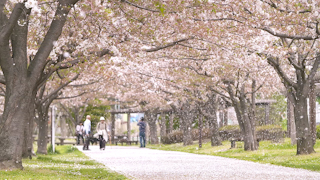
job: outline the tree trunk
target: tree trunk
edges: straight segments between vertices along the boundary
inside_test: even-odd
[[[203,121],[203,116],[201,115],[200,114],[198,118],[198,122],[199,136],[199,148],[202,148],[202,135]]]
[[[160,124],[159,122],[160,126],[160,131],[161,143],[162,141],[162,137],[166,136],[166,121],[165,114],[163,113],[161,113],[159,118]]]
[[[58,114],[58,121],[60,121],[61,135],[61,137],[66,137],[68,136],[67,133],[68,132],[67,127],[66,119],[64,117],[61,113],[60,111]]]
[[[169,126],[168,133],[171,133],[173,130],[173,123],[174,117],[174,113],[172,113],[174,112],[170,113],[169,118]]]
[[[316,142],[316,111],[316,98],[315,89],[315,85],[312,85],[310,90],[309,97],[309,111],[311,132],[312,140],[314,146]]]
[[[130,142],[131,138],[131,122],[130,118],[131,114],[129,113],[128,112],[127,123],[127,138]]]
[[[289,136],[291,139],[291,144],[294,145],[297,143],[296,138],[296,129],[294,117],[294,109],[293,105],[289,99],[288,97],[287,100],[287,128],[289,135]]]
[[[23,169],[22,164],[22,154],[24,139],[25,132],[24,132],[26,124],[29,120],[27,114],[29,114],[30,106],[32,103],[32,93],[28,93],[26,86],[21,81],[12,88],[10,88],[14,86],[7,85],[6,90],[6,97],[4,113],[3,114],[0,125],[0,161],[0,169]],[[12,89],[16,89],[13,92]]]
[[[184,124],[182,127],[183,135],[183,145],[185,146],[193,144],[191,130],[192,130],[191,123],[188,123],[192,120],[188,117],[184,117],[187,119],[183,120],[184,121],[183,125]]]
[[[183,144],[184,146],[193,144],[192,137],[192,124],[195,114],[194,110],[191,110],[189,103],[187,102],[183,107],[182,114],[179,119],[180,119],[180,125],[183,132]]]
[[[22,26],[18,25],[18,20],[26,21],[31,10],[26,8],[23,3],[16,3],[9,23],[8,24],[5,16],[11,12],[4,12],[5,3],[1,3],[1,10],[0,14],[1,18],[0,23],[1,27],[7,26],[3,31],[1,29],[0,44],[0,65],[5,78],[6,88],[4,112],[0,124],[0,169],[22,169],[22,153],[24,138],[24,132],[27,121],[30,108],[33,103],[38,86],[46,64],[47,64],[47,59],[53,47],[53,42],[57,40],[61,34],[64,25],[71,6],[75,4],[77,0],[71,1],[59,1],[56,11],[55,17],[60,17],[52,20],[50,27],[38,51],[32,61],[28,61],[27,51],[28,29],[28,22]]]
[[[39,124],[38,123],[39,131],[37,144],[38,146],[37,153],[42,154],[47,154],[47,150],[48,132],[48,111],[46,111],[46,113],[41,110],[38,107]],[[39,113],[39,109],[41,111]]]
[[[297,154],[309,154],[314,152],[313,145],[312,137],[310,129],[311,129],[308,120],[307,100],[306,98],[299,98],[297,102],[294,107],[294,113],[297,135],[296,133],[297,139]]]
[[[224,126],[225,122],[224,124],[225,119],[224,121],[224,115],[223,110],[220,110],[219,113],[219,118],[220,120],[219,124],[219,128]]]
[[[27,158],[32,159],[33,143],[33,136],[34,122],[35,110],[34,106],[30,106],[29,112],[30,113],[26,114],[26,122],[24,132],[24,138],[22,157],[24,158]],[[34,102],[33,103],[34,105]]]
[[[216,94],[212,94],[211,98],[209,98],[208,102],[204,108],[205,108],[206,113],[205,118],[206,116],[207,121],[209,121],[210,136],[211,142],[211,146],[218,146],[222,145],[221,138],[219,134],[219,130],[217,118],[218,101],[217,98],[218,98]]]
[[[228,107],[226,106],[224,110],[224,126],[227,126],[228,124]]]
[[[248,115],[247,105],[246,103],[246,99],[244,94],[244,90],[242,90],[240,94],[240,101],[241,111],[244,128],[244,150],[248,151],[249,150],[253,151],[258,149],[256,137],[255,139],[255,129]],[[244,86],[243,87],[244,89]]]
[[[258,146],[257,141],[254,136],[254,128],[250,119],[248,115],[245,93],[244,89],[244,85],[243,84],[239,92],[239,100],[236,99],[235,95],[231,86],[229,83],[228,88],[228,92],[234,108],[236,113],[237,118],[243,138],[244,142],[244,150],[247,151],[253,151],[258,149]]]
[[[111,140],[112,144],[115,144],[114,138],[115,136],[115,113],[111,113]]]
[[[148,123],[150,131],[150,143],[153,144],[158,144],[159,142],[157,132],[157,123],[156,125],[157,116],[156,112],[151,112],[153,111],[146,113],[146,117],[147,117],[146,119]]]

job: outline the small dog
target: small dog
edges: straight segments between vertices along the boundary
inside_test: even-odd
[[[94,143],[96,146],[97,142],[99,142],[99,139],[95,138],[96,137],[91,137],[89,140],[93,146]]]

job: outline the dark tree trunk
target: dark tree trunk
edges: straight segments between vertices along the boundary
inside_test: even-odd
[[[309,101],[309,112],[310,120],[311,134],[313,145],[315,145],[316,141],[316,110],[316,97],[315,90],[315,86],[314,84],[310,87],[311,89],[310,88]]]
[[[169,124],[168,133],[171,133],[173,131],[173,127],[174,113],[173,112],[169,114]]]
[[[24,150],[30,146],[29,133],[24,130],[29,130],[30,112],[30,104],[32,104],[33,91],[32,86],[28,84],[26,65],[27,55],[27,35],[28,29],[27,25],[23,26],[18,26],[16,21],[1,29],[0,50],[0,59],[1,67],[5,77],[6,85],[6,89],[4,111],[0,124],[0,169],[22,169],[22,164],[21,160]],[[26,15],[30,12],[21,4],[17,4],[14,9],[16,9],[15,14],[18,19],[27,19]],[[4,8],[1,6],[1,25],[4,27],[5,23],[5,16],[3,13]],[[7,31],[9,27],[12,27],[12,31],[5,35],[3,31]],[[29,137],[25,141],[25,134]],[[21,13],[24,9],[26,13]],[[12,46],[10,48],[10,42]]]
[[[314,152],[313,145],[313,141],[311,132],[311,128],[308,117],[308,109],[307,98],[310,92],[310,88],[315,80],[320,80],[314,76],[316,76],[320,63],[320,56],[319,52],[315,53],[313,57],[306,57],[310,54],[302,54],[298,52],[291,52],[290,57],[288,57],[289,62],[295,70],[295,76],[294,80],[290,79],[287,74],[283,70],[279,62],[279,58],[270,56],[267,57],[268,62],[277,72],[287,90],[287,95],[288,99],[292,102],[294,109],[294,116],[296,128],[297,148],[297,154],[309,154]],[[314,61],[307,62],[311,65],[311,69],[306,68],[306,59],[314,59]]]
[[[25,88],[24,83],[19,83],[12,87],[16,90],[12,92],[10,85],[7,84],[6,91],[7,94],[11,94],[6,96],[6,107],[1,121],[0,136],[1,141],[0,142],[0,169],[22,169],[22,160],[21,162],[22,156],[23,145],[25,138],[24,139],[25,132],[24,134],[25,127],[29,117],[25,115],[29,113],[30,103],[32,103],[32,93],[28,93]]]
[[[38,139],[37,144],[38,146],[37,153],[42,154],[47,154],[47,150],[48,132],[48,111],[44,112],[39,112],[39,108],[36,109],[38,109],[39,123],[38,125],[39,129]]]
[[[221,138],[219,134],[219,128],[217,118],[218,103],[218,98],[216,94],[214,92],[212,95],[208,95],[208,100],[205,104],[200,110],[200,113],[202,113],[206,119],[207,122],[208,120],[209,125],[211,144],[211,146],[217,146],[222,145]]]
[[[29,114],[30,106],[33,106],[33,99],[35,99],[35,93],[37,90],[38,86],[45,78],[41,76],[47,63],[46,61],[53,47],[53,42],[57,40],[61,33],[71,6],[79,0],[70,0],[68,1],[59,1],[57,8],[55,17],[60,17],[53,20],[47,33],[37,53],[32,61],[28,65],[27,48],[27,44],[28,22],[23,26],[18,25],[19,20],[23,21],[28,20],[27,16],[31,10],[26,8],[23,3],[16,3],[14,8],[11,13],[5,12],[6,1],[0,4],[0,23],[1,27],[0,34],[0,65],[5,78],[6,90],[4,112],[0,124],[0,169],[22,169],[22,158],[25,129],[26,123],[29,123],[27,115]],[[6,18],[8,14],[11,18]]]
[[[26,123],[24,131],[24,135],[25,137],[23,145],[23,149],[22,156],[23,158],[27,158],[32,159],[33,143],[33,138],[34,120],[35,110],[34,106],[30,106],[29,113],[25,116],[29,118],[26,119]],[[31,103],[34,104],[34,101]]]
[[[128,115],[127,124],[127,137],[130,142],[131,139],[131,122],[130,118],[131,114],[130,113],[126,114]]]
[[[201,115],[200,114],[198,118],[199,124],[198,122],[199,126],[199,148],[202,148],[202,135],[203,121],[203,116]]]
[[[111,113],[111,140],[112,144],[115,144],[114,138],[115,136],[115,113]]]
[[[183,123],[182,122],[181,126],[183,133],[183,145],[185,146],[193,144],[191,131],[192,129],[192,123],[190,123],[190,121],[194,120],[189,117],[185,117],[184,119],[181,119]]]
[[[219,127],[223,127],[224,125],[224,120],[225,122],[224,118],[224,114],[222,109],[220,112],[219,110],[219,116],[220,122],[219,123]]]
[[[309,154],[314,152],[313,145],[312,137],[308,120],[307,100],[306,98],[300,98],[302,99],[298,100],[294,107],[294,112],[296,128],[297,144],[297,154]]]
[[[161,113],[159,118],[160,130],[160,136],[161,138],[165,136],[166,136],[166,121],[165,114],[163,113]],[[162,142],[162,139],[161,140]]]
[[[237,91],[239,96],[238,99],[240,100],[237,100],[234,93],[230,83],[228,85],[228,91],[229,95],[236,113],[237,118],[243,138],[244,142],[244,150],[247,151],[253,151],[258,149],[258,146],[257,141],[254,135],[255,135],[254,129],[252,122],[249,117],[249,113],[247,107],[246,98],[244,89],[244,85],[242,85],[241,89]]]
[[[147,123],[148,122],[150,133],[150,143],[153,144],[158,144],[159,142],[158,136],[157,133],[157,126],[156,122],[157,118],[157,114],[156,111],[149,111],[145,114],[146,118]]]
[[[292,104],[289,98],[287,100],[287,128],[289,135],[289,136],[291,139],[291,144],[294,145],[297,143],[296,138],[296,129],[294,117],[294,109]]]
[[[179,119],[180,119],[180,124],[183,134],[183,145],[185,146],[193,144],[192,137],[192,123],[194,119],[195,115],[195,110],[191,108],[189,102],[187,102],[183,104],[181,112]]]
[[[252,121],[249,119],[247,107],[245,98],[243,95],[240,99],[241,112],[242,116],[243,127],[244,141],[244,150],[248,151],[249,150],[253,151],[258,149],[256,137],[255,139],[255,129],[253,125],[252,126]]]

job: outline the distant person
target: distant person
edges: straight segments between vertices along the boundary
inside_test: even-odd
[[[84,144],[83,131],[83,129],[84,127],[82,122],[80,122],[76,127],[76,131],[77,141],[77,145],[81,144],[80,143],[80,137],[82,139],[82,143]]]
[[[104,117],[100,117],[100,121],[97,125],[96,129],[99,136],[99,140],[100,150],[105,150],[105,145],[108,140],[108,124],[105,122],[105,118]]]
[[[140,148],[141,148],[145,147],[146,141],[145,130],[146,132],[146,123],[144,121],[144,117],[141,117],[141,118],[138,123],[137,125],[139,126],[139,130],[140,142]]]
[[[84,142],[83,150],[89,150],[89,143],[91,131],[91,117],[92,116],[88,115],[87,114],[86,119],[84,122],[84,126],[83,131],[85,139],[85,144]]]

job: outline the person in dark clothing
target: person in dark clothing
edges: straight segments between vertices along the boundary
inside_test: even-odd
[[[145,147],[146,141],[145,130],[146,132],[146,123],[144,122],[144,118],[142,117],[138,123],[137,125],[139,126],[139,131],[140,141],[140,145],[141,149],[143,147]]]

